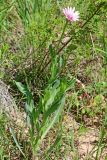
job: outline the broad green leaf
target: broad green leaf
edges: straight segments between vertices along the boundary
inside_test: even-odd
[[[60,104],[53,117],[53,118],[48,125],[48,126],[45,130],[42,136],[41,135],[41,140],[43,140],[45,136],[46,136],[48,132],[53,126],[56,122],[61,114],[65,103],[65,97],[63,97]]]
[[[28,112],[32,112],[32,111],[34,107],[34,103],[32,94],[30,92],[27,87],[23,85],[19,82],[17,82],[15,81],[16,84],[21,93],[23,93],[25,96],[27,101],[25,106],[26,108],[27,113]]]

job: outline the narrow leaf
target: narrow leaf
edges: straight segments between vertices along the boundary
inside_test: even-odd
[[[12,128],[10,128],[10,133],[11,133],[15,143],[18,148],[24,157],[25,157],[25,155],[22,150],[17,140],[14,132]]]

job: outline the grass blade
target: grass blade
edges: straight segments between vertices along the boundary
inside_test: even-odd
[[[15,143],[17,147],[20,151],[25,158],[25,155],[22,150],[17,140],[14,132],[12,128],[10,128],[10,133],[11,133]]]

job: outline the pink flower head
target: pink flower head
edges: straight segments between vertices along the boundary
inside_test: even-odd
[[[69,7],[64,9],[63,8],[63,12],[67,19],[72,22],[73,21],[77,21],[79,18],[79,12],[77,11],[75,11],[75,7],[73,8]]]

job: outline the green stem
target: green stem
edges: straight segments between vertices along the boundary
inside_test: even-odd
[[[60,44],[65,32],[66,26],[67,28],[68,21],[66,19],[66,22],[63,28],[63,30],[60,38],[58,43],[57,48],[58,49]]]
[[[82,25],[80,30],[84,28],[87,24],[99,11],[105,4],[105,2],[101,2],[103,3],[100,3],[95,11],[86,21],[86,22]],[[73,38],[73,36],[69,39],[68,40],[60,49],[59,47],[58,54],[60,54],[63,49],[70,43]],[[40,73],[39,78],[43,72],[47,67],[50,63],[51,62],[51,58],[42,69],[40,72],[41,74]],[[78,33],[77,31],[75,34]],[[60,38],[61,39],[63,36]],[[59,46],[59,45],[58,44],[58,46]]]

